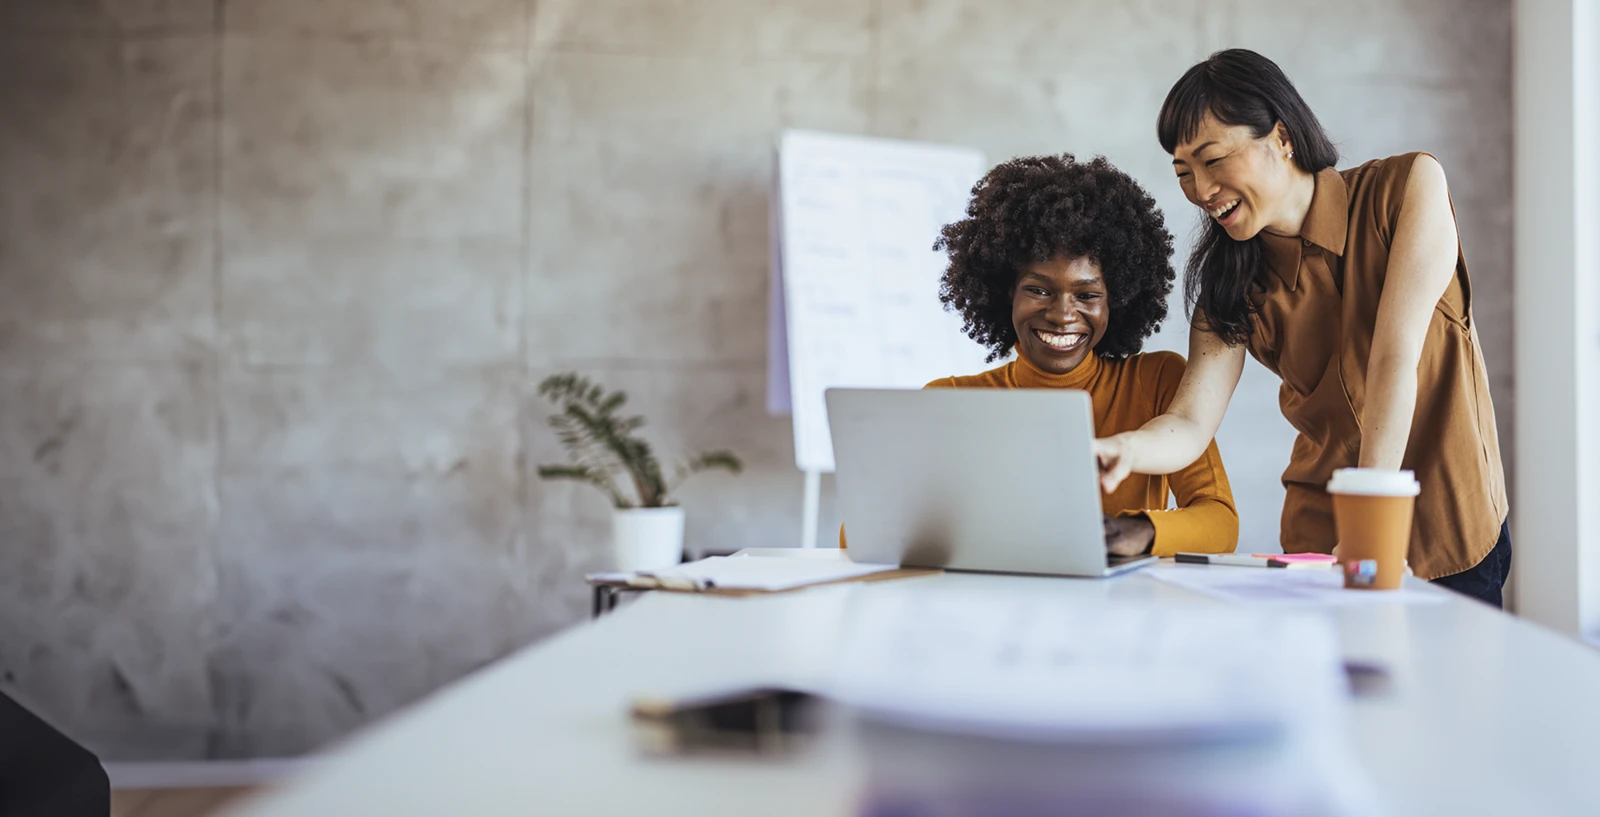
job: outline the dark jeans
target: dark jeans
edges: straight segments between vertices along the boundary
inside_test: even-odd
[[[1433,583],[1479,600],[1498,608],[1502,607],[1502,589],[1512,565],[1512,547],[1509,532],[1509,523],[1505,520],[1496,546],[1475,566],[1463,572],[1434,579]]]
[[[64,817],[106,817],[110,811],[109,779],[96,756],[6,696],[0,693],[0,813],[3,817],[45,815]]]

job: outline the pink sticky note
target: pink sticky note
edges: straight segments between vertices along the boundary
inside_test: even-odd
[[[1293,554],[1282,553],[1278,554],[1256,554],[1264,558],[1270,558],[1285,562],[1304,562],[1332,564],[1336,561],[1332,555],[1317,553],[1303,553]]]

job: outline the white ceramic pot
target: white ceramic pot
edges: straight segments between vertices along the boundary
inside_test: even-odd
[[[677,564],[682,561],[685,518],[683,507],[613,509],[613,551],[617,570],[624,571],[650,570]]]

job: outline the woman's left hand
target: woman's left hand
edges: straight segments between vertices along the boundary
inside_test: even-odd
[[[1147,516],[1105,517],[1103,521],[1105,534],[1107,554],[1119,556],[1136,556],[1150,553],[1156,531],[1154,526]]]

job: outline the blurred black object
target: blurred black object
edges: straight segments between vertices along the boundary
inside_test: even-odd
[[[110,812],[110,789],[108,777],[96,756],[5,695],[0,693],[0,817],[107,817]]]
[[[687,700],[635,700],[632,714],[648,752],[655,754],[697,754],[704,753],[771,754],[797,748],[802,741],[816,732],[818,725],[818,700],[808,693],[778,688],[741,689]]]
[[[1386,667],[1373,663],[1348,661],[1343,664],[1351,694],[1356,697],[1384,697],[1392,692],[1392,680]]]

